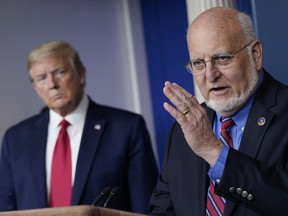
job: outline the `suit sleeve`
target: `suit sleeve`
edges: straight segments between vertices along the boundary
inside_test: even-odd
[[[240,205],[244,206],[264,215],[287,215],[288,191],[288,173],[283,168],[273,167],[269,167],[262,163],[236,150],[232,149],[229,152],[223,175],[217,189],[217,193],[226,199]]]
[[[16,207],[15,194],[13,184],[13,179],[10,156],[11,158],[10,152],[7,133],[6,133],[3,140],[2,145],[1,155],[0,162],[0,211],[5,211],[18,209]]]
[[[158,174],[158,168],[152,148],[150,137],[144,120],[141,116],[136,116],[133,126],[131,139],[130,143],[128,172],[128,184],[130,188],[131,205],[131,209],[133,212],[148,213],[149,201],[157,180]]]

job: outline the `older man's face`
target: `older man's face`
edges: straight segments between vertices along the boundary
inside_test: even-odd
[[[64,116],[72,112],[78,105],[83,95],[84,91],[85,74],[84,71],[77,74],[65,58],[49,57],[44,57],[38,61],[31,67],[30,71],[30,75],[33,81],[34,87],[39,96],[48,107],[63,116]]]
[[[257,71],[260,71],[261,66],[253,60],[252,55],[249,55],[249,49],[245,48],[238,52],[230,63],[222,68],[218,68],[211,64],[211,58],[214,56],[227,53],[232,54],[247,44],[236,42],[240,41],[228,34],[226,34],[218,28],[212,28],[203,26],[188,34],[188,45],[190,57],[190,60],[201,59],[208,61],[203,73],[195,74],[193,76],[198,87],[207,104],[219,113],[227,115],[234,114],[247,100],[255,89],[259,78]],[[253,47],[261,45],[258,43],[252,42],[249,46]]]

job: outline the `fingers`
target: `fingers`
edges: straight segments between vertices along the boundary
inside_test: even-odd
[[[171,114],[180,125],[186,141],[193,152],[207,161],[210,165],[214,165],[223,146],[223,145],[215,136],[212,129],[211,124],[206,111],[191,94],[184,89],[176,83],[165,82],[163,90],[165,96],[169,99],[172,104],[165,102],[163,106],[164,106],[165,110]]]
[[[181,113],[185,116],[186,115],[190,112],[190,109],[188,107],[186,110]]]
[[[169,112],[176,120],[184,117],[190,114],[191,109],[196,105],[199,105],[198,101],[188,92],[176,83],[171,83],[167,81],[165,84],[163,91],[165,96],[166,96],[175,107],[175,108],[170,105],[166,102],[164,105],[165,110]]]

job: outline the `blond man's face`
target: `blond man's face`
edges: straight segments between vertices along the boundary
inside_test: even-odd
[[[84,93],[85,73],[84,71],[76,73],[67,60],[63,58],[48,56],[49,57],[44,57],[32,65],[30,69],[30,76],[33,81],[34,88],[39,96],[46,105],[48,107],[63,116],[64,116],[72,112],[78,105]]]

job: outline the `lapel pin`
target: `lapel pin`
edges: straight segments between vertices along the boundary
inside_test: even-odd
[[[263,126],[264,125],[266,121],[264,117],[260,117],[258,120],[258,124],[259,126]]]
[[[95,130],[100,130],[101,129],[101,125],[100,124],[96,124],[94,127]]]

